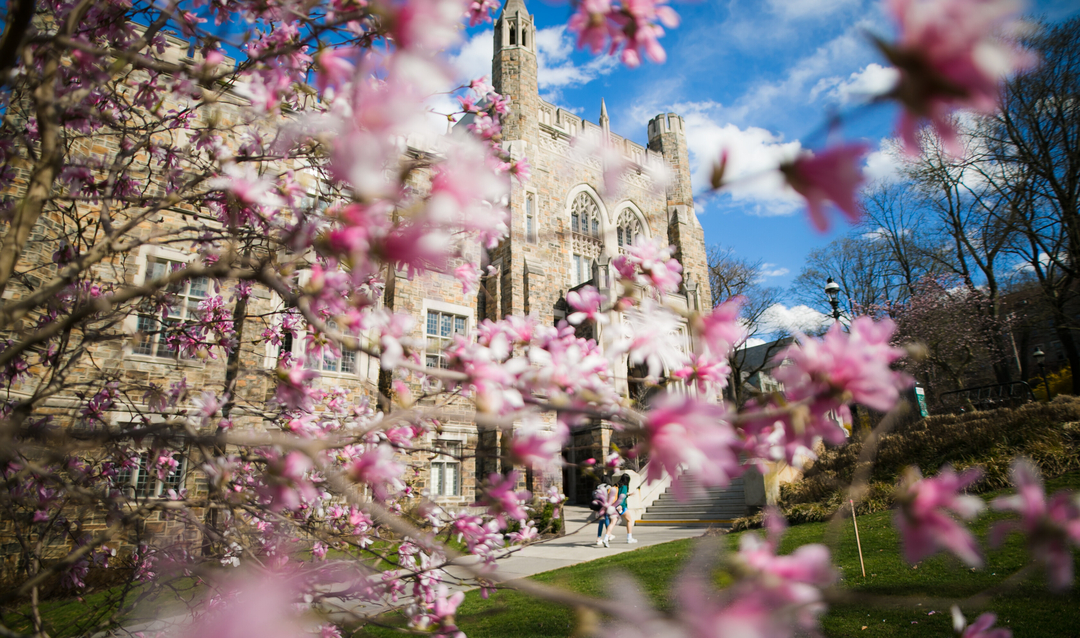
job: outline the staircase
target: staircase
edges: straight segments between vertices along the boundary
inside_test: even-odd
[[[687,492],[697,494],[682,502],[676,500],[670,487],[647,508],[643,517],[635,524],[667,524],[708,524],[720,526],[730,525],[732,519],[747,515],[743,478],[735,478],[727,488],[704,488],[694,477],[681,477],[680,482],[684,484]]]

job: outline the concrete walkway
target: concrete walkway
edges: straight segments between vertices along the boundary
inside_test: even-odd
[[[615,539],[606,547],[596,545],[597,523],[592,521],[594,513],[585,506],[566,506],[564,510],[566,535],[522,548],[512,555],[497,562],[498,580],[512,580],[670,541],[701,536],[709,527],[700,525],[649,525],[635,526],[634,535],[639,543],[627,544],[625,524],[614,529]],[[123,628],[97,634],[95,638],[131,636],[137,632],[146,634],[173,630],[190,622],[190,617],[183,614],[151,621],[134,622]],[[349,602],[336,607],[333,599],[323,601],[332,618],[348,619],[354,612],[373,613],[388,611],[390,607]],[[447,584],[451,591],[470,590],[473,586],[463,586],[460,579],[467,578],[467,572],[462,568],[451,566],[445,569]],[[396,607],[408,604],[409,598],[403,598]]]
[[[701,536],[707,530],[707,526],[679,525],[640,525],[634,527],[634,537],[640,542],[633,544],[626,543],[626,528],[624,524],[614,529],[615,539],[611,541],[609,548],[596,545],[597,522],[589,522],[594,513],[585,506],[566,506],[564,510],[566,535],[524,548],[507,558],[498,562],[498,573],[505,578],[520,578],[636,549],[670,541]]]

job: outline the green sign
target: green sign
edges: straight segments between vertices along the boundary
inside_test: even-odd
[[[917,402],[919,408],[920,416],[925,417],[929,416],[926,401],[924,388],[917,386],[914,389]]]

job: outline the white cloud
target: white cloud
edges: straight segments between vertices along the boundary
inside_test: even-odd
[[[762,332],[768,334],[801,332],[810,333],[819,331],[831,324],[833,318],[805,305],[800,305],[789,308],[781,304],[775,304],[764,311],[760,321]]]
[[[618,60],[612,56],[591,57],[586,63],[577,66],[571,57],[574,50],[573,36],[566,32],[565,24],[542,29],[537,32],[536,41],[538,52],[538,81],[540,90],[544,92],[547,99],[557,99],[560,89],[584,85],[601,76],[609,74],[618,67]],[[476,34],[463,44],[456,54],[450,56],[450,61],[455,70],[459,82],[464,83],[478,77],[491,77],[493,42],[493,30],[486,30]]]
[[[738,99],[728,113],[728,119],[740,122],[757,120],[763,112],[790,111],[791,104],[806,101],[808,96],[821,78],[834,76],[837,69],[865,56],[868,50],[862,31],[865,25],[860,23],[845,30],[842,34],[820,46],[811,54],[801,59],[789,68],[783,78],[773,81],[760,82],[752,87]]]
[[[687,129],[688,149],[691,155],[692,181],[696,191],[706,188],[714,164],[719,158],[722,151],[727,150],[728,162],[724,179],[731,184],[722,191],[738,202],[755,205],[754,214],[765,216],[793,214],[801,205],[801,198],[785,184],[782,177],[775,169],[783,161],[793,159],[802,148],[800,141],[785,142],[782,137],[761,128],[753,127],[742,129],[733,124],[718,124],[724,110],[718,104],[710,102],[676,104],[670,109],[683,116]]]
[[[822,77],[810,92],[810,99],[815,100],[824,95],[831,100],[843,105],[869,102],[872,98],[889,92],[896,84],[899,79],[899,72],[893,67],[886,67],[876,63],[872,63],[855,72],[851,73],[846,79],[841,76]]]
[[[780,267],[772,263],[762,263],[761,266],[760,274],[763,278],[784,276],[790,272],[789,268]]]
[[[869,153],[863,170],[867,183],[894,183],[901,179],[901,169],[905,163],[901,152],[891,140],[883,140],[879,148]]]
[[[494,36],[493,30],[485,30],[476,34],[464,43],[456,54],[450,55],[450,62],[456,72],[456,80],[460,83],[464,83],[480,77],[486,77],[490,79],[492,68],[493,40]]]

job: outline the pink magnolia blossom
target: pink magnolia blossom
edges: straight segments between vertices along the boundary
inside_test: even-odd
[[[955,132],[950,113],[959,108],[967,108],[986,113],[996,111],[1000,84],[1007,75],[1033,66],[1037,59],[1033,53],[1022,48],[1012,39],[1019,30],[1015,18],[1022,9],[1022,3],[1016,0],[891,0],[886,4],[900,28],[900,36],[895,44],[878,43],[885,56],[901,71],[899,83],[890,95],[905,107],[898,126],[908,152],[918,149],[917,129],[921,120],[929,120],[948,149],[956,151]]]
[[[522,521],[520,530],[512,533],[508,535],[510,540],[515,543],[525,544],[538,538],[539,536],[537,526],[536,528],[532,520],[526,522]]]
[[[496,10],[501,6],[499,0],[472,0],[469,4],[467,13],[466,14],[469,19],[469,26],[474,27],[484,22],[491,22],[491,11]]]
[[[267,638],[294,638],[305,633],[301,624],[297,606],[300,588],[296,578],[281,574],[266,574],[247,573],[223,583],[223,594],[214,596],[206,606],[206,612],[187,625],[181,627],[175,634],[182,638],[244,638],[255,635]]]
[[[375,499],[382,501],[399,492],[405,487],[403,479],[405,472],[405,466],[394,459],[394,450],[390,445],[383,443],[364,451],[350,463],[347,469],[348,476],[353,480],[370,488]]]
[[[601,312],[602,297],[594,286],[586,286],[580,289],[568,292],[566,296],[566,302],[576,311],[567,317],[567,321],[573,325],[578,325],[587,320],[599,324],[605,324],[609,321],[607,315]]]
[[[303,500],[313,501],[318,498],[318,492],[306,474],[313,466],[311,459],[301,452],[293,451],[280,458],[268,460],[266,471],[264,475],[265,487],[263,491],[271,500],[270,507],[272,511],[289,510],[299,510]]]
[[[1012,631],[1006,628],[991,628],[996,620],[996,615],[988,612],[979,616],[973,624],[969,625],[958,607],[954,605],[951,610],[954,629],[961,634],[961,638],[1012,638]]]
[[[440,584],[438,588],[428,616],[430,620],[434,625],[436,635],[441,636],[464,637],[464,633],[459,631],[454,622],[454,616],[458,607],[464,599],[465,595],[463,591],[459,591],[450,596],[448,587],[444,584]]]
[[[1030,460],[1021,458],[1014,461],[1011,471],[1013,482],[1018,491],[1015,495],[995,498],[990,504],[995,510],[1015,512],[1021,516],[1020,522],[1012,521],[996,524],[990,538],[996,546],[1012,531],[1022,531],[1026,536],[1029,550],[1036,561],[1043,564],[1046,569],[1052,589],[1063,590],[1071,587],[1073,579],[1073,555],[1069,545],[1080,547],[1080,496],[1061,490],[1047,501],[1040,473]]]
[[[515,470],[503,476],[496,473],[491,474],[479,500],[473,507],[486,507],[488,511],[496,520],[500,528],[506,528],[508,520],[523,520],[528,518],[522,504],[532,496],[528,490],[513,491],[521,474]]]
[[[685,381],[697,387],[699,391],[709,393],[713,395],[727,386],[729,377],[732,372],[728,358],[717,358],[709,354],[692,354],[687,364],[671,372],[672,377]]]
[[[777,368],[774,376],[784,384],[787,396],[793,400],[813,399],[812,412],[820,414],[836,409],[842,403],[853,402],[883,412],[891,410],[899,400],[899,390],[911,384],[910,377],[889,368],[892,363],[905,355],[905,350],[891,346],[890,341],[896,326],[888,317],[877,322],[865,315],[853,320],[848,332],[844,332],[839,324],[834,324],[822,339],[801,336],[798,344],[790,347],[778,354],[775,361],[791,363]]]
[[[679,25],[679,17],[675,11],[664,4],[665,0],[622,0],[623,11],[612,18],[623,27],[619,37],[613,40],[613,50],[617,43],[623,43],[622,60],[628,67],[634,68],[640,64],[642,52],[654,63],[661,64],[666,61],[666,53],[657,39],[665,34],[658,22],[672,28]]]
[[[658,379],[665,368],[671,370],[682,368],[688,361],[680,336],[681,320],[675,313],[650,299],[646,299],[641,305],[623,311],[624,324],[612,327],[604,337],[611,345],[604,354],[609,357],[614,357],[624,350],[629,352],[629,364],[634,365],[645,363],[650,379]]]
[[[197,397],[193,397],[192,402],[196,409],[196,413],[200,420],[201,425],[205,427],[209,424],[212,417],[220,411],[229,400],[229,395],[226,393],[219,398],[212,390],[205,390]]]
[[[681,480],[681,476],[692,476],[706,486],[727,486],[732,478],[742,474],[743,468],[739,459],[740,441],[729,421],[731,416],[725,407],[686,396],[668,395],[658,400],[647,416],[645,445],[650,458],[647,481],[661,480],[665,472],[672,476],[672,487],[677,498],[683,501],[687,496],[686,488]],[[680,474],[680,466],[685,467],[685,472]]]
[[[682,265],[673,258],[674,247],[665,245],[658,239],[639,239],[631,246],[626,247],[626,254],[615,258],[612,264],[624,279],[629,279],[638,285],[651,286],[663,293],[675,293],[682,282]]]
[[[356,56],[357,50],[352,47],[328,47],[319,52],[314,58],[317,70],[316,86],[320,92],[325,92],[327,88],[332,87],[338,90],[353,77],[357,66],[349,59]]]
[[[468,262],[458,266],[454,270],[454,276],[462,285],[463,293],[468,295],[474,292],[478,289],[480,280],[480,274],[475,264]]]
[[[701,336],[701,341],[706,349],[717,357],[727,357],[734,348],[745,341],[747,333],[746,327],[740,319],[741,310],[747,299],[741,296],[737,296],[727,300],[713,308],[710,312],[701,316],[697,319],[699,323],[697,327]]]
[[[531,174],[531,166],[527,157],[522,157],[511,162],[506,172],[515,177],[519,184],[524,184],[529,181]]]
[[[577,48],[588,48],[593,54],[597,54],[605,47],[608,40],[618,37],[618,28],[608,17],[612,10],[611,0],[582,0],[577,6],[577,10],[568,23],[568,30],[578,33]]]
[[[895,513],[895,522],[903,540],[905,557],[911,563],[916,563],[942,549],[947,549],[971,566],[980,567],[983,561],[972,533],[954,519],[954,515],[964,519],[972,519],[985,508],[984,502],[976,496],[961,495],[960,491],[980,478],[982,471],[977,468],[969,469],[958,475],[951,466],[945,466],[936,477],[923,478],[917,469],[909,467],[898,490],[897,500],[900,506]]]
[[[278,382],[276,387],[275,400],[280,404],[290,410],[304,410],[312,405],[311,390],[306,383],[318,377],[318,373],[304,368],[302,362],[297,362],[287,368],[281,368],[277,369]]]
[[[557,431],[552,431],[545,429],[539,419],[526,419],[521,426],[515,430],[510,446],[510,455],[515,462],[533,468],[556,467],[561,459],[561,453],[568,431],[565,427],[561,428],[562,435]]]
[[[829,221],[824,208],[826,202],[831,201],[841,210],[851,223],[856,223],[861,217],[861,211],[856,199],[857,190],[864,180],[860,165],[870,146],[860,143],[850,143],[833,147],[816,154],[805,153],[790,163],[782,165],[780,169],[789,185],[806,199],[811,221],[818,230],[824,232],[829,228]]]

